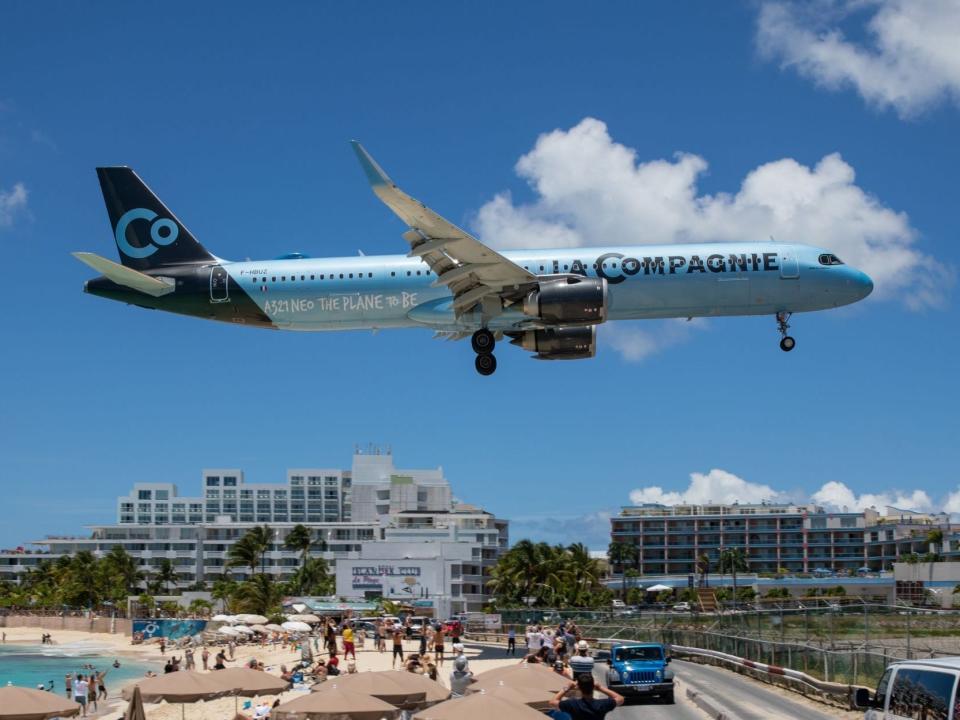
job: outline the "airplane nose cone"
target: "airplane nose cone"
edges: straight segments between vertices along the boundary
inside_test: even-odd
[[[860,271],[856,271],[855,282],[858,288],[861,299],[865,298],[871,294],[874,288],[873,280],[866,274]]]

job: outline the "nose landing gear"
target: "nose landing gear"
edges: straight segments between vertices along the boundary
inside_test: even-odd
[[[779,332],[782,338],[779,344],[782,351],[788,352],[795,348],[796,343],[795,339],[787,334],[790,327],[788,321],[792,313],[788,312],[777,312],[776,317]]]
[[[478,373],[484,376],[492,375],[496,370],[497,366],[497,362],[493,352],[496,342],[494,335],[487,328],[482,328],[474,333],[471,339],[471,344],[473,349],[477,354],[475,361],[475,367]]]

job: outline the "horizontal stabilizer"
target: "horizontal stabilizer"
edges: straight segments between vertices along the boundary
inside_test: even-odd
[[[103,275],[115,283],[125,286],[154,297],[158,297],[174,291],[176,285],[172,279],[153,277],[95,254],[84,252],[73,252],[74,257]]]

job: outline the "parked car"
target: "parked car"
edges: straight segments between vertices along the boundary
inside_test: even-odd
[[[673,605],[672,610],[678,612],[691,612],[691,606],[689,602],[684,601]]]
[[[608,661],[607,682],[608,687],[626,698],[635,697],[658,696],[667,703],[674,703],[674,671],[666,666],[671,662],[662,644],[654,643],[629,643],[612,645]]]
[[[865,688],[859,688],[855,693],[854,702],[857,707],[866,709],[865,720],[880,720],[897,717],[925,717],[940,720],[960,720],[960,706],[952,701],[960,674],[960,656],[929,659],[901,661],[888,666],[878,683],[876,691],[872,693]]]

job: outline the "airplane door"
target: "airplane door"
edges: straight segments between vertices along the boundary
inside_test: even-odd
[[[219,265],[211,268],[210,283],[210,303],[220,303],[229,301],[228,288],[228,277],[227,272]]]
[[[782,246],[780,253],[780,275],[781,279],[796,279],[799,275],[799,264],[797,254],[792,246]]]

